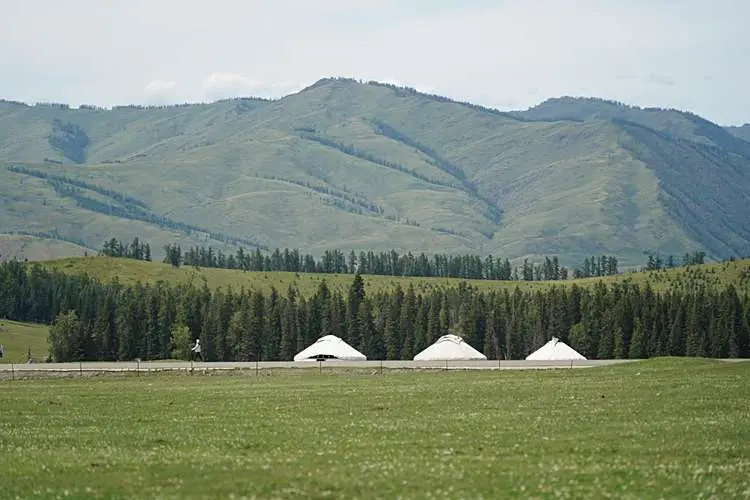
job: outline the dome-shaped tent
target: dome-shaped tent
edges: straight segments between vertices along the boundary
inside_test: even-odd
[[[534,360],[538,361],[545,360],[585,360],[586,358],[566,344],[554,336],[551,340],[525,358],[527,360]]]
[[[486,356],[472,347],[459,336],[449,334],[440,337],[431,345],[412,358],[416,361],[451,360],[487,360]]]
[[[294,361],[303,361],[325,359],[360,360],[365,361],[367,357],[352,347],[340,338],[333,335],[327,335],[320,338],[314,343],[303,350],[294,356]]]

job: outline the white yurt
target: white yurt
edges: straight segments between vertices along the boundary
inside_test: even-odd
[[[487,360],[486,356],[472,347],[461,338],[455,335],[449,334],[440,337],[431,345],[412,358],[416,361],[457,360]]]
[[[314,343],[303,350],[294,356],[294,361],[314,361],[320,359],[358,360],[363,361],[367,359],[367,357],[352,347],[340,338],[333,335],[327,335],[320,338]]]
[[[551,340],[525,358],[527,360],[543,361],[544,360],[586,360],[586,358],[565,343],[554,336]]]

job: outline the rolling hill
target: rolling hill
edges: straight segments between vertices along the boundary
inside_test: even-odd
[[[555,254],[567,265],[578,265],[587,255],[616,255],[623,266],[644,264],[646,253],[677,254],[700,249],[715,259],[750,255],[750,221],[745,214],[750,202],[750,145],[741,135],[686,112],[636,108],[597,99],[554,98],[526,111],[506,113],[390,85],[329,78],[280,100],[234,99],[215,103],[147,108],[128,106],[110,110],[49,104],[31,106],[3,101],[0,110],[0,233],[21,233],[67,242],[78,248],[98,248],[112,235],[125,240],[136,236],[151,243],[157,260],[165,243],[212,245],[220,249],[293,247],[316,254],[330,248],[492,254],[515,259]]]
[[[726,127],[726,130],[737,137],[746,141],[750,141],[750,122],[742,126],[734,126]]]
[[[273,288],[282,293],[286,292],[290,286],[297,288],[303,296],[312,296],[324,280],[330,289],[347,293],[354,277],[350,274],[300,273],[286,272],[246,272],[235,270],[183,266],[178,268],[162,263],[142,261],[131,259],[96,256],[92,257],[76,257],[42,262],[43,267],[73,275],[87,275],[104,282],[110,282],[116,279],[124,285],[132,285],[137,282],[154,284],[161,281],[173,284],[193,284],[200,287],[204,282],[208,288],[257,289],[267,294]],[[458,278],[410,277],[371,275],[363,276],[367,293],[374,294],[383,290],[391,290],[399,285],[406,290],[411,284],[418,290],[424,291],[432,289],[457,287],[462,282],[481,290],[500,289],[543,290],[551,286],[573,286],[591,287],[600,282],[613,283],[627,281],[642,286],[649,285],[656,291],[697,287],[720,288],[731,284],[738,290],[750,293],[750,259],[707,264],[654,271],[634,271],[612,276],[575,279],[559,281],[523,281],[467,280]]]
[[[14,259],[21,260],[26,259],[34,261],[38,261],[51,260],[69,256],[84,256],[88,254],[96,254],[98,250],[81,246],[76,244],[61,240],[24,235],[18,235],[0,234],[0,260],[7,260]]]
[[[0,363],[23,363],[27,361],[29,350],[35,362],[41,362],[45,360],[48,354],[48,340],[49,326],[37,324],[12,321],[4,319],[0,319],[0,343],[4,348],[4,356],[0,359]]]

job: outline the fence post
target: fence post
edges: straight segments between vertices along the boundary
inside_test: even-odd
[[[83,361],[79,360],[79,373],[82,378],[82,362]]]
[[[11,363],[12,379],[13,380],[15,380],[14,365],[15,364]]]

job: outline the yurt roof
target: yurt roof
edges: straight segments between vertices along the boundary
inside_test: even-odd
[[[471,346],[460,337],[455,335],[449,334],[440,337],[431,345],[412,358],[416,361],[441,360],[487,360],[486,356]]]
[[[586,358],[565,343],[561,341],[558,338],[554,337],[537,350],[526,357],[526,360],[585,360]]]
[[[327,335],[320,338],[315,342],[294,356],[294,361],[314,360],[318,358],[333,358],[347,360],[367,360],[366,356],[361,353],[352,347],[339,337],[332,335]]]

